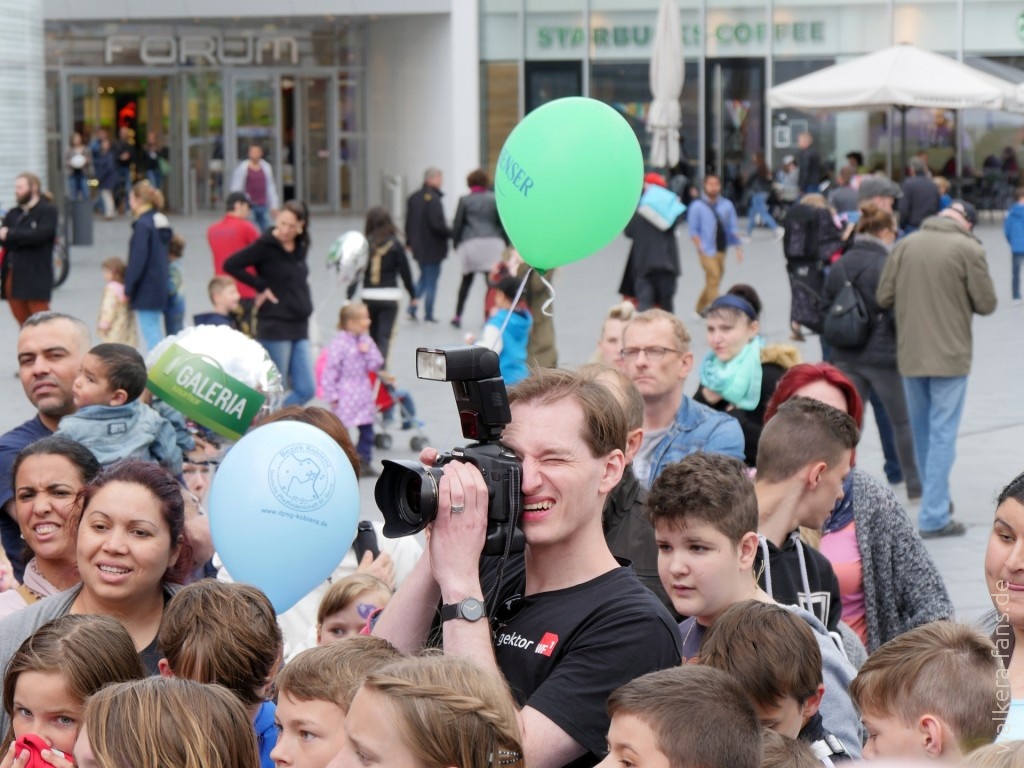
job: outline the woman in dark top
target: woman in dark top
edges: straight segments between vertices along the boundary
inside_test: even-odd
[[[824,299],[829,306],[833,303],[847,279],[851,281],[863,300],[870,319],[869,338],[861,348],[832,347],[830,361],[853,382],[862,401],[866,403],[872,390],[878,395],[893,426],[897,451],[906,482],[908,497],[913,500],[921,496],[921,482],[915,459],[913,439],[902,381],[897,365],[896,332],[892,310],[882,310],[875,299],[881,274],[897,234],[896,222],[892,213],[868,204],[863,210],[855,230],[853,244],[830,270],[824,288]]]
[[[275,226],[263,233],[257,241],[228,258],[224,265],[225,271],[237,280],[256,289],[255,307],[257,311],[255,337],[265,348],[283,377],[290,380],[291,390],[284,401],[284,405],[303,405],[315,395],[315,386],[308,334],[309,319],[312,313],[312,301],[308,278],[307,254],[309,243],[308,212],[304,203],[292,200],[285,203],[277,216]],[[248,272],[249,267],[254,268],[255,274]]]
[[[397,235],[397,230],[387,210],[379,205],[367,210],[364,232],[369,244],[369,257],[362,284],[362,298],[368,309],[371,322],[369,333],[383,356],[387,369],[389,348],[394,332],[401,296],[400,280],[410,297],[411,303],[415,303],[415,288],[405,248]],[[353,284],[349,297],[355,292]]]
[[[759,295],[751,286],[738,284],[714,301],[704,315],[708,341],[711,349],[702,364],[700,372],[701,384],[694,397],[696,401],[732,415],[739,422],[744,434],[746,464],[756,466],[757,448],[764,421],[764,410],[779,380],[788,368],[799,362],[799,353],[790,345],[765,346],[760,335],[759,318],[762,306]]]
[[[461,258],[463,274],[458,293],[456,312],[450,323],[457,328],[461,327],[461,318],[475,274],[481,273],[486,286],[489,274],[500,261],[507,242],[505,233],[498,214],[495,193],[490,189],[491,181],[487,172],[481,168],[468,173],[467,182],[471,192],[459,199],[452,229],[452,243]]]

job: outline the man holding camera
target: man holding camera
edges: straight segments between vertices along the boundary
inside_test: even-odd
[[[393,642],[403,652],[416,652],[426,643],[439,603],[444,653],[464,657],[504,675],[519,706],[525,764],[535,768],[596,765],[605,751],[608,720],[604,703],[613,689],[645,673],[677,665],[681,656],[677,625],[654,595],[639,583],[631,568],[616,561],[604,540],[601,515],[605,499],[623,475],[626,422],[623,410],[605,386],[569,370],[541,369],[510,391],[511,419],[501,441],[522,464],[522,528],[526,541],[525,555],[509,561],[496,588],[500,565],[482,555],[488,524],[488,486],[476,466],[458,461],[446,462],[438,488],[437,512],[423,557],[378,620],[373,633]],[[428,449],[420,458],[433,463],[437,454]]]

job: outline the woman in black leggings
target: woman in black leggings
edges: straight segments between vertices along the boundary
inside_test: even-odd
[[[452,237],[453,243],[462,260],[463,276],[459,290],[456,312],[450,323],[457,328],[461,327],[462,313],[476,272],[483,273],[486,284],[488,274],[500,260],[503,251],[507,244],[507,239],[499,218],[494,192],[490,190],[490,178],[484,169],[476,169],[467,176],[467,183],[471,192],[459,199],[454,222]]]

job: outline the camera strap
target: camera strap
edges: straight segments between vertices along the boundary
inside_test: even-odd
[[[521,472],[521,467],[517,465],[509,468],[511,481],[508,485],[509,489],[509,497],[507,501],[510,517],[505,532],[505,546],[498,565],[494,583],[484,598],[488,617],[493,618],[498,606],[505,569],[512,549],[515,533],[518,528],[522,511]]]

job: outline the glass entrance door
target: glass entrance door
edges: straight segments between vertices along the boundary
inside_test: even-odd
[[[707,59],[706,116],[706,141],[708,169],[722,179],[724,195],[737,203],[743,200],[743,181],[753,164],[754,152],[764,152],[765,86],[765,66],[762,59]]]
[[[224,106],[222,88],[222,79],[220,73],[186,73],[183,82],[187,120],[186,150],[188,174],[187,199],[187,208],[192,211],[220,211],[230,183],[230,169],[225,173],[224,118]]]
[[[173,77],[125,74],[112,76],[97,73],[70,75],[67,81],[66,123],[61,127],[64,134],[61,159],[72,133],[76,132],[82,135],[87,144],[98,140],[101,129],[113,143],[120,139],[130,145],[131,170],[123,177],[119,175],[114,191],[117,203],[123,210],[128,198],[124,184],[147,177],[164,192],[166,206],[173,210],[181,210],[184,185],[177,170],[181,167],[182,150],[177,132],[171,126],[177,126],[177,82]],[[61,178],[49,181],[63,195],[66,174],[61,167]]]
[[[281,185],[283,167],[278,152],[279,147],[278,96],[277,77],[246,74],[232,77],[231,91],[233,98],[233,132],[228,134],[234,137],[224,172],[226,176],[226,189],[230,189],[231,175],[237,164],[247,159],[250,146],[257,145],[262,149],[263,157],[274,169],[279,193]]]
[[[329,76],[286,76],[281,77],[282,152],[283,156],[282,182],[286,200],[293,197],[302,200],[313,209],[326,209],[332,206],[331,184],[332,156],[329,132],[332,85]]]

